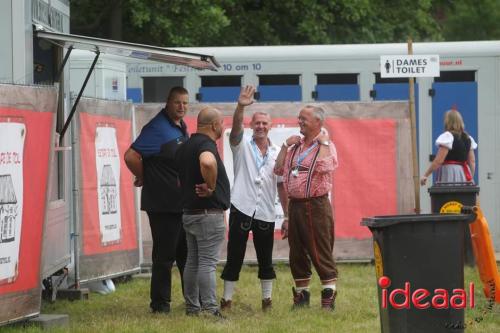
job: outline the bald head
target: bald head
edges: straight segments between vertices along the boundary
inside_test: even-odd
[[[204,107],[199,113],[197,119],[197,126],[200,127],[210,125],[220,119],[221,115],[220,111],[212,107]]]
[[[214,141],[220,138],[224,130],[223,118],[220,111],[212,107],[204,107],[199,113],[197,119],[197,132],[205,134],[211,137]]]

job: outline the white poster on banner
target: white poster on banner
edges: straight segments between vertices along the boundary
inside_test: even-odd
[[[17,120],[0,118],[0,284],[13,282],[18,277],[18,268],[23,209],[23,155],[26,132],[25,124]]]
[[[121,239],[121,220],[120,197],[120,156],[117,143],[116,134],[116,129],[111,126],[105,126],[101,127],[96,127],[95,147],[96,151],[97,184],[99,217],[100,227],[101,243],[104,245],[119,243]]]
[[[269,132],[269,137],[272,143],[280,147],[287,138],[293,135],[300,135],[300,131],[298,127],[273,127]],[[233,156],[230,148],[229,139],[230,129],[227,129],[224,134],[223,138],[224,138],[223,144],[224,154],[224,163],[231,187],[232,188],[234,181]],[[280,230],[283,220],[284,215],[278,195],[277,195],[275,200],[276,218],[275,226],[275,230]],[[244,133],[245,136],[252,136],[252,129],[249,128],[245,128]]]

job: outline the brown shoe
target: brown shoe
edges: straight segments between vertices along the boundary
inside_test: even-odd
[[[272,302],[271,298],[264,298],[266,299],[262,299],[262,311],[265,311],[263,312],[270,310],[272,307]]]
[[[309,307],[310,295],[309,291],[305,290],[300,291],[302,292],[297,292],[295,288],[292,287],[293,297],[293,303],[294,301],[293,307],[294,309],[304,307]]]
[[[330,288],[327,288],[322,290],[321,295],[321,307],[324,309],[333,311],[335,308],[335,302],[337,294],[337,291]]]
[[[231,309],[232,301],[230,300],[225,300],[223,297],[220,302],[220,309],[223,311],[229,310]]]

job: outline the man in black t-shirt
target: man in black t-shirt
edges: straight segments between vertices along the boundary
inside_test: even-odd
[[[220,318],[222,317],[218,308],[216,292],[216,277],[215,272],[221,245],[225,234],[224,211],[230,207],[230,184],[222,161],[217,151],[216,140],[220,138],[224,130],[222,114],[214,108],[205,108],[200,111],[197,120],[197,132],[178,149],[175,159],[177,165],[181,166],[178,171],[182,190],[183,224],[186,234],[188,250],[188,255],[184,273],[184,295],[186,302],[186,315],[196,315],[201,311],[206,311]]]
[[[182,208],[180,200],[180,189],[178,183],[177,169],[174,163],[175,153],[180,145],[188,139],[188,134],[183,118],[187,112],[189,99],[187,90],[181,87],[171,88],[167,101],[166,108],[162,109],[153,119],[144,126],[139,136],[127,151],[124,156],[127,167],[136,176],[134,186],[142,186],[141,203],[141,209],[147,212],[149,220],[153,242],[152,259],[152,271],[150,295],[151,299],[150,306],[153,312],[166,313],[170,312],[171,292],[171,271],[174,260],[181,274],[181,278],[187,255],[187,248],[184,231],[182,227]]]

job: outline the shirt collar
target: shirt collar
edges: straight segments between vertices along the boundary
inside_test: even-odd
[[[268,148],[272,147],[273,145],[268,135],[267,139],[268,141]],[[253,135],[251,136],[250,136],[249,140],[250,142],[254,141],[255,143]]]
[[[187,135],[187,126],[182,118],[180,121],[180,126],[175,123],[170,117],[167,112],[167,109],[165,108],[164,107],[161,111],[171,125],[178,128],[182,131],[183,134]]]
[[[302,136],[299,143],[299,146],[304,144],[305,140],[304,136],[303,138]],[[311,144],[315,144],[314,143],[317,139],[317,135],[313,140]],[[319,137],[319,134],[318,135]]]

